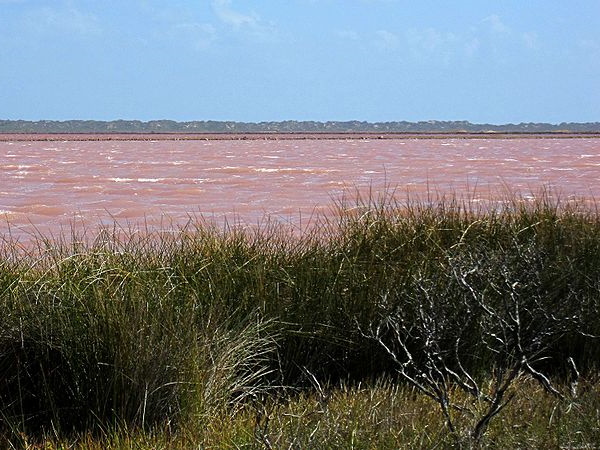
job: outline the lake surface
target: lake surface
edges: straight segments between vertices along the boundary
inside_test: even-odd
[[[535,195],[544,187],[559,192],[562,197],[600,198],[600,138],[494,138],[378,139],[374,138],[205,140],[73,140],[33,141],[20,138],[0,142],[0,234],[21,238],[36,229],[43,233],[57,233],[74,222],[89,227],[117,222],[126,227],[142,223],[151,227],[170,227],[200,215],[219,220],[234,218],[252,224],[268,215],[275,220],[295,223],[315,213],[328,213],[333,203],[345,193],[351,197],[355,188],[376,194],[387,187],[396,189],[400,197],[443,193],[467,196],[478,202],[505,198],[507,190],[525,197]]]

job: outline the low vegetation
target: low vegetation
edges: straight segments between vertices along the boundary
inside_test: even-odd
[[[167,232],[136,233],[115,227],[90,236],[74,231],[72,236],[48,239],[38,235],[34,245],[22,245],[6,236],[0,251],[0,438],[8,447],[155,448],[223,447],[304,448],[311,446],[377,448],[454,446],[525,447],[590,447],[600,440],[600,384],[598,374],[600,323],[600,217],[594,205],[563,200],[547,193],[530,202],[519,197],[484,206],[468,199],[441,198],[413,201],[392,195],[338,203],[335,214],[317,220],[303,232],[268,222],[259,227],[217,226],[200,220]]]
[[[598,133],[600,129],[600,122],[584,123],[568,123],[552,124],[548,123],[492,124],[476,124],[464,121],[379,122],[375,123],[360,121],[332,121],[324,122],[287,120],[289,121],[251,123],[227,121],[204,121],[178,122],[170,120],[156,120],[145,122],[134,120],[101,121],[87,120],[78,120],[56,121],[47,120],[35,121],[13,120],[0,120],[0,133],[441,133],[490,133]]]

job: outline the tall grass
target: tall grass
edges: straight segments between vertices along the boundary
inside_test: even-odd
[[[114,428],[150,430],[206,426],[219,417],[277,397],[339,381],[358,382],[396,374],[395,362],[364,332],[395,311],[402,311],[403,318],[421,317],[424,302],[435,315],[441,343],[460,333],[466,353],[462,365],[484,378],[500,364],[483,340],[480,320],[464,307],[467,292],[456,276],[457,270],[469,275],[469,286],[498,306],[517,291],[524,302],[531,298],[528,321],[533,324],[542,316],[572,318],[567,327],[541,346],[540,367],[554,377],[568,376],[567,358],[571,356],[582,373],[596,373],[600,354],[597,337],[600,333],[600,216],[590,205],[564,201],[547,193],[532,202],[514,196],[501,204],[483,206],[470,199],[443,197],[415,201],[390,194],[378,199],[359,197],[336,204],[337,214],[319,220],[301,235],[269,222],[258,228],[218,227],[201,221],[167,233],[136,233],[116,228],[102,230],[94,236],[40,237],[27,250],[7,236],[0,250],[0,406],[1,434],[12,443],[26,436],[66,436],[87,431],[101,433]],[[418,358],[420,342],[416,339],[409,344]],[[544,339],[543,334],[523,335],[530,339]]]

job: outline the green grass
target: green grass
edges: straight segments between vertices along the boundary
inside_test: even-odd
[[[562,393],[568,391],[569,373],[567,358],[572,357],[584,379],[593,380],[598,372],[600,323],[600,217],[593,205],[562,201],[547,193],[534,202],[514,197],[501,204],[482,206],[468,199],[442,197],[425,201],[400,200],[392,195],[337,203],[335,219],[320,218],[302,234],[268,222],[257,228],[219,227],[200,221],[169,233],[134,233],[114,227],[92,236],[40,237],[27,249],[6,237],[0,251],[0,433],[6,443],[19,447],[43,441],[48,448],[74,442],[84,447],[188,447],[193,445],[303,447],[324,443],[329,447],[428,447],[468,442],[473,418],[453,412],[457,431],[449,433],[436,403],[406,385],[398,373],[399,366],[381,346],[406,342],[417,363],[425,363],[430,348],[423,330],[436,341],[436,354],[450,368],[462,367],[483,386],[517,357],[508,344],[501,348],[489,341],[490,330],[511,331],[491,318],[511,322],[517,307],[523,324],[515,335],[537,370],[551,377]],[[580,445],[598,440],[598,383],[590,381],[581,397],[552,398],[520,376],[510,388],[516,398],[491,422],[483,443],[495,447]],[[388,326],[378,342],[371,331],[393,319],[405,327],[396,337]],[[458,403],[469,401],[458,391],[452,394]],[[504,336],[505,344],[515,336]]]

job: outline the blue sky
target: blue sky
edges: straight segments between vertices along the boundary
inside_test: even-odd
[[[553,0],[411,0],[0,0],[0,119],[53,120],[82,119],[140,119],[269,121],[274,120],[360,120],[373,121],[466,120],[479,123],[600,121],[600,0],[557,1]]]

